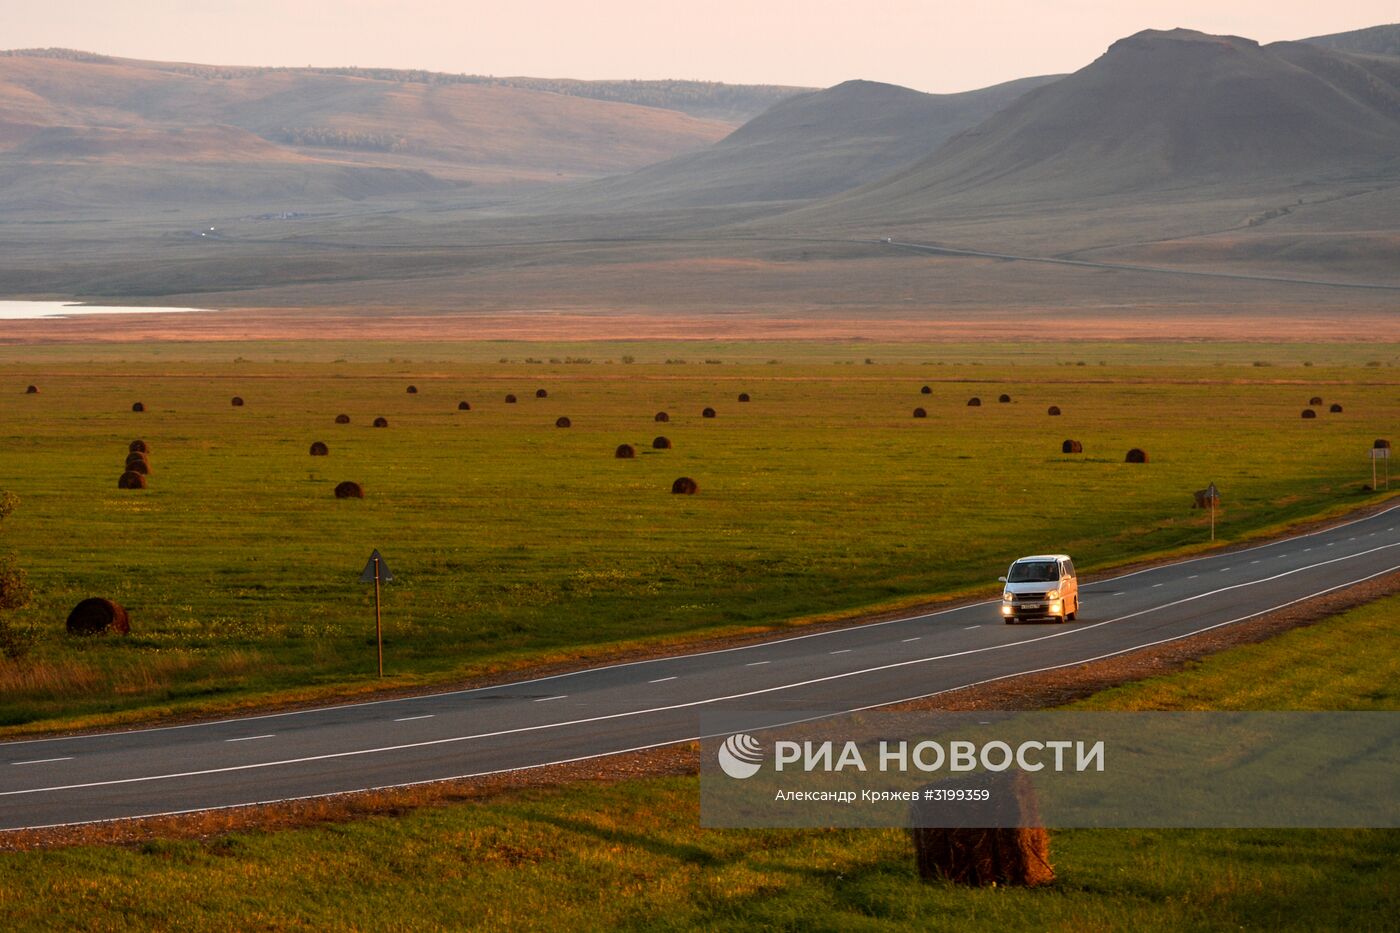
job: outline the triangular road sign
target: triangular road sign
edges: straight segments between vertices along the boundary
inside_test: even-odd
[[[376,548],[372,553],[360,577],[360,582],[371,583],[375,581],[376,577],[375,572],[377,562],[378,565],[378,577],[380,582],[390,582],[395,578]]]

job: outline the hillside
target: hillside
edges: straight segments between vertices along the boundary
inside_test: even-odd
[[[1056,79],[1038,76],[966,93],[934,95],[877,82],[849,81],[829,89],[787,98],[715,145],[620,177],[599,181],[571,194],[568,205],[619,208],[693,207],[819,198],[862,185],[928,154],[958,132],[976,124],[1030,90]]]
[[[1338,51],[1370,55],[1381,55],[1400,57],[1400,24],[1389,24],[1347,32],[1310,38],[1302,41]]]

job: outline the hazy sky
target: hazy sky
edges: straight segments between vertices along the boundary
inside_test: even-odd
[[[1398,0],[1175,0],[964,0],[957,2],[910,0],[492,0],[0,0],[0,43],[9,48],[59,46],[130,57],[228,64],[387,66],[485,74],[591,78],[677,78],[825,86],[858,76],[933,91],[963,90],[1023,76],[1076,70],[1096,57],[1116,38],[1147,28],[1189,27],[1274,41],[1348,30],[1400,20]]]

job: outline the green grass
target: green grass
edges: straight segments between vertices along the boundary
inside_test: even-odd
[[[441,351],[435,363],[407,363],[394,345],[366,345],[347,363],[326,362],[327,347],[235,345],[212,360],[213,347],[51,347],[0,352],[0,448],[0,478],[22,501],[0,540],[28,567],[37,598],[15,618],[41,635],[25,664],[0,664],[0,727],[34,727],[114,714],[139,715],[372,683],[371,591],[355,581],[371,549],[379,548],[399,579],[385,589],[386,656],[392,684],[424,684],[548,658],[572,658],[624,644],[732,632],[987,586],[1016,555],[1066,549],[1085,570],[1204,544],[1207,519],[1190,508],[1190,492],[1214,480],[1224,493],[1222,541],[1365,502],[1366,449],[1400,417],[1400,390],[1371,359],[1389,359],[1392,347],[1314,347],[1320,366],[1302,368],[1297,346],[1235,348],[1196,362],[1189,346],[1046,347],[1054,366],[986,350],[987,366],[968,363],[973,348],[905,345],[888,365],[758,361],[818,352],[799,344],[647,346],[646,354],[685,353],[688,365],[603,363],[619,346],[598,347],[593,365],[494,363],[488,358],[564,357],[566,350],[535,345],[473,344]],[[108,595],[131,609],[134,633],[125,640],[72,641],[61,630],[68,608],[88,595]],[[135,493],[115,489],[129,439],[152,443],[150,489]],[[1314,392],[1347,409],[1306,423],[1297,415]],[[365,501],[335,501],[331,487],[348,478],[367,485]],[[699,496],[670,496],[669,485],[682,474],[699,480]],[[1150,451],[1146,467],[1121,462],[1132,445]],[[1059,454],[1066,436],[1085,442],[1084,457]],[[1110,366],[1064,366],[1077,356],[1113,358]],[[642,449],[634,462],[611,457],[623,441]],[[649,441],[664,432],[675,450],[654,453]],[[331,445],[326,459],[306,455],[314,439]],[[386,431],[368,427],[377,414],[392,422]]]
[[[89,847],[0,855],[0,910],[11,929],[201,929],[649,929],[1190,930],[1251,929],[1391,929],[1400,906],[1400,833],[1392,831],[1062,831],[1053,833],[1052,856],[1059,878],[1046,889],[965,890],[916,880],[909,843],[900,831],[725,831],[699,828],[697,778],[660,778],[514,792],[489,802],[426,808],[406,815],[277,832],[242,832],[202,842],[159,841],[132,847]],[[1218,654],[1183,672],[1117,688],[1076,705],[1096,709],[1397,709],[1398,596],[1264,642]]]

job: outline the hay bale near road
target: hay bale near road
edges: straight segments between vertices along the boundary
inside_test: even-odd
[[[1082,442],[1070,439],[1065,439],[1062,444],[1062,454],[1076,454],[1083,453],[1083,447]]]
[[[338,414],[334,419],[336,424],[349,424],[351,420],[349,414]]]
[[[362,485],[356,482],[350,481],[346,481],[338,484],[334,490],[334,494],[337,499],[356,498],[360,499],[364,498],[365,491]]]
[[[112,633],[124,635],[130,632],[129,614],[120,604],[108,599],[93,597],[84,600],[76,605],[67,617],[66,626],[68,634],[85,636]]]
[[[1313,406],[1319,406],[1323,404],[1323,398],[1319,396],[1314,396],[1310,398],[1308,405]]]
[[[623,443],[617,447],[614,455],[616,459],[634,459],[636,456],[636,449],[632,445]]]
[[[147,481],[145,475],[135,471],[127,470],[120,475],[118,482],[118,488],[124,490],[136,490],[145,489],[147,485]]]
[[[1301,418],[1306,420],[1315,419],[1317,415],[1315,410],[1309,408],[1303,410],[1301,414]]]
[[[129,456],[125,465],[126,471],[139,474],[146,477],[150,472],[150,468],[149,461],[139,454]],[[132,460],[132,456],[138,457]]]
[[[928,385],[923,385],[920,390],[921,394],[928,395],[932,395],[932,388]]]
[[[672,443],[669,438],[662,436],[657,436],[652,443],[652,448],[656,450],[667,450],[672,449]]]
[[[329,452],[327,444],[320,441],[312,443],[309,450],[309,456],[327,456]]]
[[[919,877],[926,882],[946,882],[973,887],[1042,885],[1054,881],[1054,871],[1049,859],[1049,835],[1039,822],[1038,802],[1028,776],[1019,772],[984,773],[931,783],[928,788],[990,791],[990,800],[982,802],[919,801],[911,806],[911,835]],[[988,823],[1001,828],[985,828]]]
[[[39,388],[35,385],[31,384],[26,387],[25,394],[31,395],[35,394],[39,394]]]
[[[686,477],[680,477],[673,482],[671,489],[672,494],[683,495],[695,495],[698,491],[698,484],[692,478]]]
[[[562,416],[556,420],[555,424],[556,428],[567,428],[571,427],[571,421],[568,417]]]
[[[243,398],[239,396],[234,396],[231,400],[232,407],[243,407],[245,403]]]
[[[131,411],[136,413],[140,413],[145,411],[145,407],[143,403],[139,401],[132,404]]]
[[[967,403],[967,407],[980,407],[982,403],[980,397],[971,397]]]
[[[921,407],[918,407],[913,410],[912,417],[917,419],[927,418],[927,413],[925,409]]]
[[[745,392],[739,394],[737,398],[738,402],[743,403],[751,402],[750,395]]]
[[[1002,393],[998,398],[998,402],[1003,404],[1011,402],[1011,397],[1007,394]]]
[[[376,417],[373,422],[373,427],[378,428],[386,428],[390,425],[386,417]]]
[[[131,441],[128,448],[129,452],[137,452],[149,454],[150,448],[146,441],[140,439]]]
[[[654,421],[658,423],[664,423],[669,422],[669,417],[668,413],[664,411],[660,411],[655,414]]]
[[[416,385],[411,384],[407,385],[406,394],[418,394],[418,389]]]
[[[149,465],[149,458],[147,453],[139,451],[133,451],[128,453],[125,462],[128,466],[134,462],[143,462]]]
[[[707,407],[702,412],[702,418],[712,419],[716,417],[716,413],[715,409]]]
[[[464,400],[459,402],[457,409],[459,411],[470,411],[471,407],[470,403]]]
[[[1391,443],[1388,439],[1378,438],[1373,441],[1373,449],[1391,449]]]
[[[507,394],[504,399],[505,403],[509,404],[513,404],[517,403],[517,397],[513,394]]]
[[[1148,453],[1144,450],[1139,448],[1132,448],[1126,453],[1125,462],[1129,463],[1146,464],[1149,460]]]
[[[548,397],[548,392],[543,388],[538,388],[535,393],[535,397],[538,399],[543,399]]]
[[[1337,403],[1334,403],[1330,406],[1329,411],[1331,413],[1343,413],[1343,406]]]
[[[1061,416],[1061,410],[1058,406],[1052,405],[1047,410],[1047,415],[1052,416]]]

